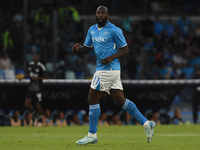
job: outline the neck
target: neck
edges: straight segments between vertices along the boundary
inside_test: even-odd
[[[108,20],[104,23],[98,23],[98,27],[100,28],[103,27],[107,24]]]

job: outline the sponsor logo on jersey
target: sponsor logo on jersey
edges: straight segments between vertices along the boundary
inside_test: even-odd
[[[106,42],[107,41],[107,37],[92,37],[93,43],[94,41],[99,42]]]

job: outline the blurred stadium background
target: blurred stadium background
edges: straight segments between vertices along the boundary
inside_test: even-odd
[[[95,14],[96,8],[100,5],[104,5],[108,7],[110,16],[109,20],[122,29],[130,49],[130,53],[126,56],[120,59],[122,68],[122,76],[123,81],[141,81],[152,81],[154,85],[159,79],[161,86],[164,80],[187,81],[182,88],[179,89],[174,97],[170,97],[169,104],[165,109],[169,117],[172,118],[176,109],[180,110],[182,119],[186,122],[195,123],[200,123],[200,119],[193,119],[193,112],[200,114],[198,104],[199,98],[198,85],[200,77],[200,1],[196,0],[130,0],[124,0],[123,2],[119,0],[16,0],[9,0],[3,2],[0,6],[0,32],[1,36],[0,49],[0,90],[0,109],[9,117],[11,112],[15,109],[19,109],[22,116],[25,110],[23,103],[23,98],[26,90],[27,82],[19,83],[16,80],[27,72],[27,63],[32,61],[32,54],[38,51],[41,55],[41,60],[46,66],[49,78],[49,82],[52,81],[55,87],[60,86],[67,89],[70,88],[68,84],[61,86],[57,82],[65,82],[65,79],[75,83],[91,79],[95,69],[95,62],[94,51],[87,55],[79,55],[71,52],[72,45],[75,43],[83,44],[88,28],[95,23]],[[142,113],[163,112],[160,107],[144,109]],[[50,106],[43,102],[43,108],[53,110],[54,104]],[[12,104],[16,102],[22,106],[19,108]],[[23,87],[21,91],[16,90],[16,87]],[[188,80],[195,84],[192,87]],[[82,109],[88,110],[85,104]],[[48,101],[44,96],[44,101],[48,103]],[[85,103],[86,104],[87,95],[85,95]],[[167,91],[172,87],[167,86]],[[143,89],[148,88],[149,83]],[[12,92],[13,96],[7,96]],[[16,94],[15,90],[20,92]],[[60,104],[56,109],[59,109]]]

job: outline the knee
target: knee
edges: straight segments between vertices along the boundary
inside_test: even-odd
[[[114,102],[116,106],[122,107],[124,105],[125,101],[124,99],[114,99]]]
[[[99,100],[94,98],[88,97],[88,99],[87,100],[89,105],[94,105],[99,103]]]
[[[89,96],[87,100],[89,105],[91,105],[95,104],[94,100],[92,100]]]

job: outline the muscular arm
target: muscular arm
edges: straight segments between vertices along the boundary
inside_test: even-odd
[[[84,46],[82,46],[80,47],[77,42],[76,45],[75,43],[72,49],[74,52],[80,52],[78,53],[88,54],[92,49],[92,48]]]
[[[129,47],[126,45],[125,47],[119,48],[118,52],[117,53],[103,59],[98,63],[100,63],[104,65],[108,65],[113,59],[119,58],[129,53]]]
[[[126,46],[119,49],[117,53],[110,56],[111,57],[114,59],[117,58],[121,57],[129,53],[129,48],[126,44]]]

